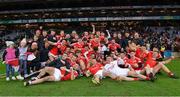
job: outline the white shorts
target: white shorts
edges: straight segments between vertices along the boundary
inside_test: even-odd
[[[131,70],[128,69],[120,69],[120,71],[119,69],[117,73],[116,71],[116,75],[119,76],[128,76],[128,72]]]
[[[54,74],[53,74],[55,78],[55,81],[60,81],[61,77],[61,73],[59,69],[55,68],[54,70]]]
[[[99,76],[100,79],[104,78],[103,77],[103,70],[98,70],[95,75],[95,76]]]

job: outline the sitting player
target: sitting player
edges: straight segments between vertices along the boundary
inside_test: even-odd
[[[146,65],[149,66],[151,72],[153,72],[153,76],[154,75],[161,70],[162,70],[167,73],[170,78],[174,78],[177,79],[178,77],[167,68],[168,67],[164,65],[167,64],[170,62],[172,62],[170,61],[175,58],[173,56],[170,58],[164,61],[162,59],[161,54],[160,56],[159,52],[157,48],[153,48],[153,51],[149,52],[147,58]],[[159,65],[161,66],[158,66]]]

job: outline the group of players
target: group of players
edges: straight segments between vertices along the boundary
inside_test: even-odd
[[[156,78],[156,74],[161,71],[164,71],[171,78],[179,78],[165,65],[170,65],[169,62],[174,58],[173,56],[164,60],[161,55],[159,49],[155,47],[152,48],[152,50],[148,50],[146,44],[138,44],[137,40],[132,40],[134,39],[129,40],[127,46],[124,48],[116,41],[108,31],[105,32],[95,31],[95,26],[93,25],[93,29],[92,33],[88,32],[84,32],[81,37],[74,31],[70,34],[66,34],[62,31],[57,35],[55,31],[51,31],[50,37],[42,39],[45,47],[51,47],[48,51],[48,59],[44,64],[43,68],[37,71],[35,71],[38,75],[29,79],[24,82],[24,86],[27,86],[41,83],[47,81],[75,80],[77,78],[84,76],[88,77],[93,76],[92,81],[95,84],[100,84],[104,78],[109,77],[114,80],[123,81],[132,81],[145,80],[153,82]],[[38,47],[37,42],[33,42],[31,46]],[[133,35],[135,37],[139,35],[136,31]],[[40,32],[37,30],[36,34]]]

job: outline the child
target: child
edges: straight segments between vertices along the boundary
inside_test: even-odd
[[[27,54],[26,56],[27,50],[28,48],[26,44],[27,44],[26,39],[24,39],[20,42],[20,46],[18,47],[19,53],[19,61],[20,63],[19,74],[23,73],[25,77],[27,74]],[[20,75],[16,77],[19,79],[22,79],[22,76]]]
[[[16,80],[15,75],[15,71],[13,67],[9,64],[8,63],[8,62],[17,58],[18,54],[17,50],[14,48],[14,42],[10,41],[7,41],[6,43],[7,47],[4,52],[3,55],[3,61],[6,65],[6,81],[9,81],[10,79],[10,73],[11,71],[12,79],[12,80]]]

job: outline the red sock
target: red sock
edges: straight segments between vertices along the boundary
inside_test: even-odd
[[[134,78],[135,81],[140,80],[138,78]]]
[[[150,78],[148,77],[146,77],[146,80],[150,80]]]

